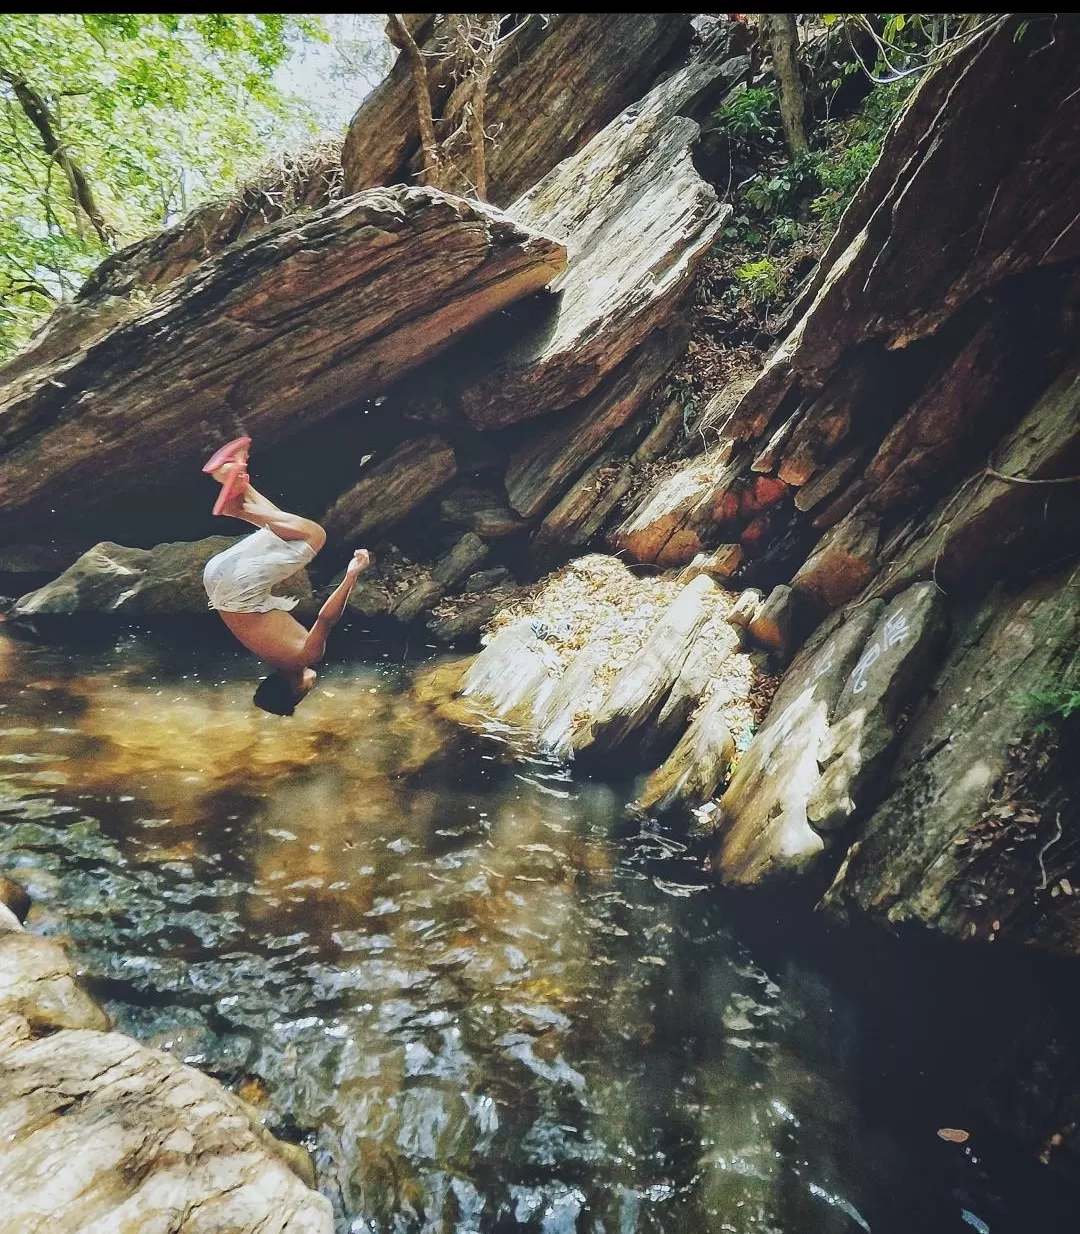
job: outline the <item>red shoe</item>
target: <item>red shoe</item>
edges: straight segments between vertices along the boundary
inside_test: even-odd
[[[242,464],[238,464],[236,469],[230,473],[222,484],[219,494],[212,511],[213,515],[220,515],[236,491],[241,491],[248,484],[249,478],[247,473]]]
[[[248,436],[241,436],[228,443],[215,452],[202,468],[204,473],[211,473],[219,468],[226,462],[231,460],[239,453],[246,450],[252,439]]]

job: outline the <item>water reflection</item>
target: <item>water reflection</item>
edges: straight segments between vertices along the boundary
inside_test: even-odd
[[[767,973],[734,936],[694,857],[670,837],[629,826],[621,793],[543,762],[509,764],[496,742],[465,736],[406,690],[406,670],[389,657],[327,670],[323,683],[288,722],[251,708],[251,662],[236,656],[193,651],[130,638],[115,647],[73,653],[0,643],[0,844],[6,865],[35,895],[34,929],[67,934],[119,1026],[221,1076],[263,1107],[275,1129],[307,1136],[342,1230],[413,1231],[810,1231],[889,1230],[910,1166],[886,1129],[867,1125],[853,1061],[854,1013],[803,973]],[[906,1202],[905,1220],[937,1210],[934,1198]]]

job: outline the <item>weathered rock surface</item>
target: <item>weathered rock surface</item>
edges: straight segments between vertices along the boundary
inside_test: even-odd
[[[587,747],[606,755],[621,745],[641,728],[659,708],[675,684],[696,635],[710,615],[707,599],[715,592],[715,583],[704,574],[685,585],[651,632],[644,646],[611,683],[593,714],[587,732],[575,744],[579,752]]]
[[[650,774],[638,799],[639,808],[648,811],[664,812],[677,805],[693,809],[709,800],[726,778],[735,755],[735,743],[723,713],[723,707],[726,701],[722,688],[714,691],[701,706],[673,751],[661,766]]]
[[[513,508],[526,520],[543,512],[596,455],[614,434],[637,412],[686,340],[684,329],[669,333],[656,331],[636,353],[578,409],[569,411],[530,435],[512,454],[505,475],[506,490]]]
[[[150,550],[126,547],[107,542],[96,545],[53,581],[21,597],[10,612],[15,619],[39,616],[73,616],[85,614],[119,614],[132,617],[203,614],[207,612],[207,596],[202,583],[202,571],[210,557],[237,542],[238,537],[217,536],[198,541],[161,544]],[[312,586],[306,570],[300,570],[277,586],[274,594],[298,598],[302,612],[311,606]]]
[[[994,591],[966,628],[942,671],[935,677],[928,707],[906,732],[888,796],[863,826],[823,903],[827,910],[839,914],[861,912],[894,927],[913,922],[957,938],[1002,938],[1080,954],[1080,906],[1070,887],[1076,878],[1074,836],[1077,820],[1074,794],[1076,754],[1063,727],[1039,738],[1040,713],[1026,696],[1036,690],[1080,688],[1080,572],[1075,565],[1010,597]]]
[[[563,162],[508,208],[513,217],[564,242],[570,255],[566,275],[552,282],[553,313],[517,342],[508,356],[470,382],[460,393],[461,406],[474,427],[497,428],[550,411],[567,408],[587,394],[658,327],[667,323],[689,290],[692,277],[730,212],[694,168],[691,153],[700,126],[679,112],[723,79],[717,62],[702,55],[654,89],[630,111],[612,121],[577,154]]]
[[[929,662],[939,649],[942,631],[941,600],[934,584],[918,584],[886,607],[881,599],[861,606],[802,650],[786,674],[763,725],[743,755],[720,802],[721,836],[716,866],[725,883],[754,883],[785,874],[802,873],[812,866],[831,840],[830,831],[851,816],[894,740],[902,707],[912,699]]]
[[[900,551],[887,574],[873,586],[875,593],[887,595],[917,579],[935,576],[946,586],[955,586],[965,580],[986,581],[999,577],[1004,563],[1011,560],[1028,566],[1050,563],[1080,536],[1080,483],[1055,480],[1077,472],[1080,461],[1080,365],[1071,362],[1031,409],[999,443],[993,461],[997,477],[982,469],[966,478],[953,494],[927,517],[925,529]]]
[[[118,492],[146,492],[156,480],[147,456],[197,470],[209,448],[234,434],[238,425],[267,445],[380,390],[480,319],[545,286],[566,265],[563,247],[489,207],[423,189],[398,188],[364,193],[301,218],[284,220],[217,256],[173,284],[146,308],[79,351],[0,385],[0,536],[25,531],[26,520],[45,520],[52,529]],[[64,489],[65,503],[54,500],[57,487]]]
[[[783,395],[798,382],[803,390],[820,389],[835,367],[854,346],[876,337],[889,349],[901,348],[936,330],[956,310],[989,287],[1036,266],[1066,263],[1080,252],[1069,188],[1080,171],[1080,154],[1072,137],[1080,120],[1079,26],[1070,19],[1055,21],[1053,37],[1039,41],[1030,28],[1018,38],[1015,21],[1006,19],[986,38],[942,68],[940,79],[924,87],[933,115],[915,109],[910,126],[899,125],[886,144],[881,160],[896,173],[887,188],[879,177],[863,193],[872,209],[863,227],[832,260],[812,304],[735,411],[726,433],[739,439],[758,435],[773,417]],[[1010,81],[1009,103],[1004,107],[999,84]],[[916,247],[922,256],[917,263],[910,258]]]
[[[26,933],[21,929],[0,929],[0,1024],[10,1017],[22,1017],[33,1030],[44,1031],[60,1028],[105,1030],[110,1026],[104,1013],[77,984],[75,968],[59,943]]]
[[[6,1222],[25,1234],[120,1234],[125,1231],[174,1230],[190,1234],[225,1230],[257,1234],[331,1234],[330,1203],[301,1182],[245,1104],[215,1081],[121,1034],[67,1028],[35,1041],[24,1019],[13,1016],[0,1023],[0,1118],[6,1143],[0,1157],[0,1181]]]
[[[367,540],[377,537],[404,518],[456,475],[457,465],[454,449],[436,434],[405,441],[383,461],[367,470],[359,482],[340,496],[320,520],[328,535],[348,544],[362,544]]]
[[[180,1234],[208,1234],[225,1230],[240,1234],[331,1234],[332,1218],[329,1202],[312,1190],[315,1175],[305,1150],[276,1141],[261,1125],[253,1111],[218,1082],[122,1034],[108,1031],[107,1016],[77,984],[74,967],[59,943],[25,932],[18,926],[0,931],[0,1183],[5,1223],[22,1234],[120,1234],[171,1229]]]
[[[723,671],[727,695],[740,694],[743,713],[753,674],[750,659],[738,653],[738,636],[725,619],[730,601],[705,574],[686,584],[637,579],[619,560],[597,554],[581,558],[550,577],[521,614],[498,630],[465,671],[461,691],[483,713],[520,728],[542,749],[566,759],[588,754],[603,757],[627,745],[662,759],[682,734],[691,713]]]
[[[504,207],[540,180],[553,166],[585,145],[607,122],[648,90],[669,57],[689,44],[690,14],[629,14],[558,13],[534,16],[499,47],[485,101],[485,124],[499,135],[486,156],[489,200]],[[388,76],[365,100],[349,125],[342,153],[346,192],[353,193],[378,185],[414,181],[418,167],[419,128],[409,67],[401,55]],[[434,56],[439,32],[438,15],[413,15],[413,36],[426,54],[439,137],[445,137],[458,121],[453,115],[453,84],[446,61]],[[459,170],[454,192],[468,189],[468,151]]]

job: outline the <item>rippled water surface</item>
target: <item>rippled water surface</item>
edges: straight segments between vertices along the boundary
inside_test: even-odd
[[[409,691],[411,665],[373,644],[365,662],[332,664],[292,720],[263,715],[249,705],[258,666],[230,648],[132,636],[66,652],[16,640],[0,642],[0,860],[35,896],[32,929],[65,936],[117,1026],[219,1076],[264,1109],[273,1129],[310,1145],[342,1231],[681,1231],[782,1232],[982,1230],[1006,1202],[971,1150],[935,1138],[940,1111],[920,1095],[924,1060],[881,1035],[881,1024],[805,950],[775,942],[800,922],[743,930],[703,875],[700,856],[624,809],[632,788],[572,778],[558,766],[510,760],[498,739],[462,735]]]

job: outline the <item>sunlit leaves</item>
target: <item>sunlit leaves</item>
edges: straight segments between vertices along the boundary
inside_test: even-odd
[[[103,216],[121,244],[172,221],[198,201],[224,190],[274,150],[301,142],[315,133],[314,113],[301,99],[285,98],[272,82],[273,72],[299,42],[329,38],[319,18],[280,14],[0,14],[0,312],[0,358],[18,346],[53,298],[69,296],[106,250],[76,204],[64,169],[47,152],[13,85],[24,80],[43,100],[64,153],[82,170]]]

